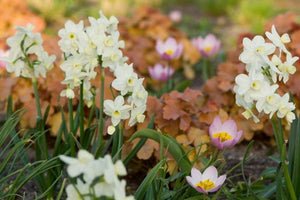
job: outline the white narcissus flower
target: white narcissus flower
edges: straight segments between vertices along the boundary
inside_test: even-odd
[[[259,74],[251,74],[248,76],[245,74],[239,74],[235,79],[235,81],[237,85],[236,91],[240,96],[244,96],[245,101],[249,103],[253,101],[253,100],[257,100],[265,96],[265,90],[269,88],[269,84],[268,82],[262,74],[258,73]]]
[[[63,155],[60,155],[59,158],[64,162],[68,164],[67,171],[70,177],[76,177],[83,173],[88,172],[87,170],[86,170],[89,163],[93,161],[94,161],[94,156],[87,151],[85,150],[80,150],[78,153],[78,158],[74,158]]]
[[[284,118],[285,116],[287,120],[290,124],[295,118],[294,113],[292,112],[295,108],[295,105],[293,103],[289,102],[289,95],[287,92],[285,95],[281,97],[278,104],[278,108],[277,115],[279,118]]]
[[[134,197],[132,196],[127,196],[126,198],[126,181],[124,180],[122,180],[118,182],[117,185],[119,186],[115,187],[114,194],[114,196],[115,200],[134,200]]]
[[[125,95],[129,92],[132,92],[138,81],[138,79],[137,74],[133,71],[133,67],[132,64],[130,65],[126,65],[117,67],[116,71],[115,69],[115,74],[116,78],[112,83],[112,87],[121,92],[121,95]]]
[[[46,72],[52,69],[54,60],[56,59],[54,55],[49,56],[47,52],[44,51],[42,44],[43,41],[41,37],[40,33],[33,33],[34,26],[28,23],[26,28],[22,27],[14,27],[17,31],[15,35],[7,39],[7,43],[10,48],[10,52],[8,57],[0,59],[6,62],[6,68],[8,72],[14,72],[16,76],[21,76],[29,78],[38,78],[40,75],[44,77],[46,76]],[[30,57],[38,57],[35,61]]]
[[[78,178],[76,186],[71,184],[66,187],[67,199],[68,200],[92,200],[92,198],[88,196],[84,196],[83,198],[83,195],[89,194],[89,185],[85,184],[79,179]]]
[[[113,126],[114,126],[118,125],[121,119],[128,119],[130,116],[129,111],[131,110],[131,106],[127,105],[124,105],[124,98],[125,97],[118,95],[114,101],[110,100],[105,100],[104,103],[104,113],[111,117],[111,119]]]
[[[296,71],[296,67],[294,65],[295,62],[298,61],[299,57],[292,57],[291,54],[287,54],[286,59],[287,60],[283,63],[281,63],[278,65],[278,69],[283,73],[281,75],[280,73],[278,80],[279,78],[279,81],[283,79],[283,82],[286,83],[288,81],[289,77],[290,74],[294,74]]]
[[[59,40],[58,44],[62,50],[64,52],[68,54],[74,54],[78,51],[79,47],[79,41],[82,40],[88,41],[86,33],[84,31],[84,26],[83,21],[81,21],[77,24],[76,24],[70,20],[65,23],[65,28],[59,30],[58,34],[61,39],[62,40]]]
[[[146,104],[147,99],[148,95],[148,93],[145,89],[143,85],[143,82],[144,78],[140,78],[137,83],[133,90],[130,100],[131,103],[137,106],[141,106]]]
[[[261,36],[255,36],[252,41],[248,38],[244,38],[243,41],[244,51],[240,54],[239,58],[243,63],[247,64],[247,68],[248,72],[253,73],[251,72],[261,71],[262,66],[266,67],[269,65],[274,72],[280,73],[276,67],[269,61],[268,56],[269,55],[273,53],[274,53],[275,49],[274,45],[270,43],[266,43],[264,38]]]
[[[275,92],[279,86],[277,84],[273,84],[275,85],[270,86],[268,90],[265,90],[265,96],[257,100],[256,107],[259,112],[263,112],[262,111],[266,114],[270,114],[270,119],[277,110],[277,105],[279,102],[280,97],[277,93],[276,95]]]
[[[144,113],[146,109],[146,105],[141,105],[143,106],[136,107],[131,110],[131,116],[129,122],[129,126],[132,126],[136,124],[136,123],[140,123],[144,122],[145,116],[143,113]]]
[[[74,92],[71,88],[67,88],[67,89],[61,91],[60,96],[70,98],[68,99],[73,99],[75,97],[75,93]]]
[[[278,34],[274,25],[272,25],[271,32],[272,33],[268,32],[264,33],[266,34],[267,38],[271,40],[275,46],[277,46],[280,50],[280,55],[282,50],[283,51],[287,54],[290,54],[290,52],[286,49],[285,44],[290,42],[291,41],[288,34],[286,33],[281,36]]]

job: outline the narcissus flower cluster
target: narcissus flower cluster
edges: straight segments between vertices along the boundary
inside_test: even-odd
[[[119,180],[118,176],[124,176],[127,174],[126,169],[121,160],[119,160],[114,164],[110,155],[107,155],[103,158],[94,159],[94,156],[85,150],[79,150],[77,159],[63,155],[60,156],[60,159],[68,165],[67,170],[68,175],[72,178],[76,179],[75,183],[69,184],[66,188],[67,200],[90,200],[103,197],[112,198],[116,200],[134,200],[134,196],[126,196],[126,180]],[[82,175],[82,178],[79,177]]]
[[[0,59],[6,63],[6,68],[8,72],[14,72],[16,76],[20,76],[28,78],[38,78],[39,76],[46,77],[46,73],[53,68],[53,63],[56,58],[54,55],[49,56],[48,54],[44,49],[42,45],[43,41],[41,37],[40,33],[33,33],[34,26],[28,23],[26,27],[21,27],[19,26],[15,27],[17,31],[15,35],[7,39],[7,44],[10,48],[8,57],[3,57]]]
[[[92,100],[92,96],[90,80],[95,78],[96,72],[94,71],[95,67],[100,65],[105,68],[109,67],[113,72],[117,66],[122,65],[126,59],[119,48],[124,48],[124,41],[119,41],[119,33],[117,29],[118,20],[113,16],[107,19],[100,10],[100,18],[96,19],[92,17],[89,17],[90,26],[84,27],[83,21],[81,21],[77,24],[71,21],[67,21],[64,28],[59,31],[58,34],[61,39],[58,43],[64,55],[65,61],[60,67],[64,71],[66,79],[61,83],[67,85],[67,89],[61,92],[61,96],[65,96],[69,98],[74,98],[75,96],[73,91],[75,87],[77,87],[83,82],[84,98],[88,101]]]
[[[290,42],[290,38],[286,33],[280,36],[277,32],[273,24],[271,32],[266,32],[266,36],[272,43],[268,42],[261,36],[255,36],[251,41],[248,37],[243,39],[243,43],[244,49],[239,58],[242,62],[246,64],[246,69],[249,74],[240,74],[235,79],[236,85],[233,90],[236,94],[236,101],[237,105],[245,108],[245,112],[242,114],[248,119],[253,117],[255,122],[258,122],[259,120],[254,111],[256,109],[260,115],[265,114],[269,114],[270,118],[276,113],[278,118],[286,118],[287,122],[290,123],[296,118],[293,112],[295,105],[289,101],[289,94],[279,95],[276,91],[279,86],[276,82],[280,81],[287,82],[289,78],[289,75],[294,74],[296,70],[294,63],[300,58],[292,56],[285,46],[285,44]]]
[[[100,10],[100,18],[97,19],[89,17],[90,26],[84,27],[83,20],[76,24],[71,21],[67,21],[64,28],[60,30],[58,34],[61,38],[59,45],[64,52],[65,61],[60,67],[65,73],[66,78],[62,83],[67,85],[67,88],[61,92],[61,96],[65,96],[71,99],[75,97],[73,89],[83,83],[83,90],[84,98],[89,102],[93,97],[90,80],[96,77],[95,67],[99,66],[105,68],[109,68],[114,74],[115,78],[110,86],[120,93],[114,100],[104,100],[104,113],[111,117],[112,125],[117,126],[121,120],[129,119],[129,126],[133,126],[134,124],[143,122],[145,117],[143,114],[146,109],[146,103],[148,94],[143,85],[143,78],[139,78],[134,71],[133,64],[124,63],[127,59],[123,54],[121,50],[125,45],[124,41],[119,40],[120,35],[117,29],[118,21],[114,16],[107,19]],[[114,127],[110,127],[109,133],[113,133]]]

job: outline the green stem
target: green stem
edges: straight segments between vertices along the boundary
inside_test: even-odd
[[[291,199],[292,200],[297,200],[297,199],[293,185],[291,179],[288,168],[288,164],[286,162],[286,158],[282,158],[284,159],[283,165],[284,171],[285,181],[286,179],[286,185],[288,189]],[[286,147],[284,143],[283,151],[284,149],[283,155],[286,156]]]
[[[212,163],[216,161],[219,151],[219,150],[220,149],[216,148],[213,154],[213,155],[209,161],[204,168],[205,169],[211,165]]]
[[[44,123],[41,108],[39,96],[38,92],[37,81],[35,78],[32,78],[32,82],[34,90],[35,99],[36,103],[38,117],[37,118],[37,127],[42,134],[40,139],[38,139],[38,145],[44,150],[42,150],[46,159],[48,159],[48,152],[46,140],[45,133],[43,133],[44,131]]]
[[[80,116],[79,114],[80,118],[79,117],[80,125],[80,143],[83,144],[83,141],[82,141],[84,137],[84,106],[83,91],[84,93],[83,88],[83,82],[81,82],[80,87],[80,98],[79,102],[80,108]]]
[[[279,134],[278,128],[276,122],[277,121],[273,118],[272,117],[271,122],[273,129],[274,134],[277,147],[280,154],[280,157],[282,157],[282,151],[283,139],[280,139],[283,137],[280,137],[280,132]]]
[[[68,98],[68,102],[69,118],[69,132],[70,142],[71,156],[74,157],[75,157],[75,148],[74,139],[75,135],[74,130],[74,125],[73,112],[73,108],[72,99],[70,98]]]
[[[206,60],[205,58],[204,61],[202,69],[202,74],[203,82],[205,83],[208,78],[208,70]]]
[[[118,133],[119,135],[118,144],[118,148],[117,152],[120,152],[118,153],[118,157],[120,160],[122,155],[122,151],[121,149],[123,145],[123,133],[124,127],[123,122],[122,120],[119,124],[119,129]]]
[[[32,82],[34,90],[35,98],[37,109],[37,113],[39,118],[42,119],[42,113],[40,104],[38,90],[37,86],[37,82],[36,78],[32,78]]]
[[[104,81],[105,73],[104,68],[100,65],[101,73],[101,88],[100,99],[99,116],[99,130],[98,143],[99,147],[101,147],[103,142],[103,137],[104,121],[103,111],[104,95]],[[98,149],[97,154],[100,155],[102,154],[101,149]],[[99,60],[99,64],[102,64],[100,62]]]
[[[278,149],[280,154],[281,161],[283,165],[285,181],[287,189],[288,189],[291,200],[297,200],[294,189],[291,179],[286,162],[286,146],[284,142],[283,135],[279,135],[282,134],[277,128],[276,121],[273,117],[271,120],[271,122],[273,127],[276,143],[278,145]]]

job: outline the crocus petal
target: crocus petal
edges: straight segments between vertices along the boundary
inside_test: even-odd
[[[196,180],[189,176],[186,176],[186,179],[189,184],[193,187],[196,188],[195,185],[195,184],[199,183],[195,181]]]
[[[236,124],[234,120],[226,120],[228,121],[224,122],[224,125],[223,123],[221,130],[222,128],[222,132],[225,132],[233,136],[233,138],[236,134],[237,129]]]
[[[191,173],[193,179],[196,180],[197,183],[201,181],[202,179],[202,174],[198,169],[194,168],[192,168]]]
[[[209,179],[214,182],[216,181],[218,176],[218,172],[216,168],[213,166],[208,167],[203,173],[203,177],[202,175],[203,180]]]
[[[200,187],[195,187],[196,190],[204,194],[208,194],[208,192],[202,188]]]

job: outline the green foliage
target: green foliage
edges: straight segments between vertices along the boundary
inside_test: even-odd
[[[131,140],[132,140],[136,138],[143,137],[151,139],[157,141],[155,142],[160,142],[160,140],[162,140],[165,148],[167,148],[168,152],[173,156],[181,170],[187,172],[189,172],[191,168],[192,167],[190,162],[181,146],[175,139],[170,136],[166,134],[161,133],[151,129],[144,129],[138,131],[132,135]]]
[[[256,33],[262,33],[263,31],[264,26],[269,19],[279,12],[274,7],[274,1],[270,0],[241,0],[236,8],[230,8],[228,13],[230,18],[232,19],[232,21],[242,26],[247,27],[253,32]]]
[[[207,14],[214,15],[225,15],[227,14],[229,9],[233,8],[237,5],[239,1],[237,0],[202,0],[198,3],[199,5],[201,10]]]
[[[291,126],[289,144],[288,163],[289,171],[292,181],[293,186],[297,197],[299,200],[300,196],[300,157],[299,159],[300,151],[300,125],[300,114],[293,122]]]
[[[18,196],[18,191],[29,181],[33,179],[38,183],[42,185],[42,181],[39,176],[59,165],[56,158],[53,158],[48,160],[38,161],[31,163],[25,158],[27,150],[31,145],[33,141],[33,137],[38,136],[35,134],[28,134],[31,132],[25,133],[22,137],[20,132],[18,133],[15,132],[16,127],[25,112],[22,110],[20,110],[12,114],[11,114],[3,125],[0,130],[0,145],[2,148],[0,155],[1,164],[0,165],[0,199],[14,200]],[[54,187],[56,182],[52,182],[50,187],[47,188],[48,191]]]

